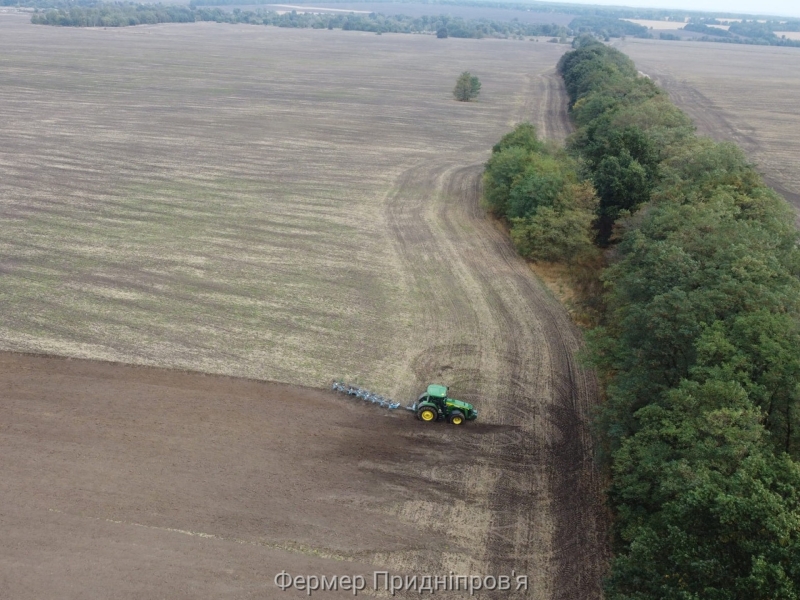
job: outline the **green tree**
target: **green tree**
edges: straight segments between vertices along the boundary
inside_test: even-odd
[[[510,147],[520,147],[524,148],[530,152],[541,152],[545,150],[545,146],[538,138],[535,126],[528,122],[524,122],[517,125],[513,131],[503,136],[499,142],[493,146],[492,152],[496,153]]]
[[[510,189],[514,182],[526,169],[530,162],[531,152],[524,147],[510,146],[493,153],[487,163],[483,178],[484,182],[484,191],[483,198],[486,208],[499,217],[507,217]]]
[[[606,242],[613,226],[618,240],[602,278],[605,288],[602,325],[588,334],[591,354],[605,388],[605,398],[595,422],[604,459],[610,459],[611,484],[608,496],[614,515],[614,559],[605,585],[608,600],[800,600],[800,588],[800,450],[800,252],[793,210],[767,186],[738,147],[695,137],[691,123],[649,79],[638,76],[628,57],[589,38],[578,38],[575,51],[565,55],[558,64],[566,84],[577,129],[569,148],[580,158],[600,197],[598,239]],[[532,255],[551,252],[563,236],[578,232],[558,221],[559,196],[551,208],[538,203],[530,215],[513,221],[512,237],[519,248]],[[517,175],[508,189],[529,187],[539,203],[548,195]]]
[[[567,183],[567,179],[570,174],[565,171],[565,163],[552,156],[532,154],[530,163],[524,171],[518,175],[509,190],[507,217],[516,218],[529,216],[536,212],[539,207],[553,205]]]
[[[611,237],[613,226],[622,211],[634,211],[643,203],[649,201],[653,182],[649,176],[647,170],[639,161],[635,159],[627,149],[623,149],[618,156],[608,155],[600,161],[592,176],[593,182],[600,198],[598,226],[598,241],[602,244],[607,244]]]
[[[750,402],[744,389],[735,382],[710,380],[703,384],[686,382],[670,393],[664,405],[651,405],[639,411],[640,432],[627,439],[615,456],[614,481],[609,495],[616,506],[615,544],[617,552],[607,587],[609,600],[770,599],[797,600],[800,590],[800,467],[786,455],[773,455],[763,439],[762,415]]]
[[[573,209],[560,211],[550,206],[541,206],[535,214],[527,218],[513,219],[513,227],[510,233],[515,246],[520,254],[534,261],[571,262],[593,252],[594,248],[592,241],[592,213]]]
[[[466,102],[478,96],[481,88],[481,84],[478,78],[467,71],[466,71],[461,74],[457,80],[456,85],[453,91],[454,96],[457,100]]]

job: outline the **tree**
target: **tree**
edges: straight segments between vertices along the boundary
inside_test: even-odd
[[[612,573],[605,585],[609,600],[752,599],[793,600],[798,597],[800,534],[800,466],[785,454],[773,455],[764,439],[761,412],[749,401],[746,390],[733,381],[708,380],[702,385],[688,381],[669,393],[666,403],[642,408],[636,415],[642,428],[625,442],[615,456],[614,481],[609,492],[616,506],[615,539],[616,552]]]
[[[448,29],[444,26],[437,29],[436,34],[437,38],[441,39],[448,38]]]
[[[466,102],[478,96],[481,86],[481,84],[478,78],[467,71],[464,71],[458,78],[453,94],[458,101]]]
[[[535,126],[528,122],[524,122],[517,125],[513,131],[503,136],[499,142],[493,146],[492,152],[497,153],[509,147],[521,147],[530,152],[543,152],[545,148],[545,144],[538,139]]]
[[[622,210],[635,211],[641,204],[650,200],[650,195],[653,183],[646,170],[631,154],[627,149],[623,149],[619,156],[608,156],[603,158],[592,175],[593,182],[600,198],[600,202],[598,218],[598,240],[601,245],[605,245],[609,242],[614,224]]]
[[[535,261],[572,262],[584,256],[593,254],[592,231],[592,215],[590,211],[571,209],[561,211],[551,206],[541,206],[532,216],[512,219],[513,226],[510,233],[514,244],[520,254]]]
[[[486,207],[498,217],[507,217],[510,189],[514,182],[525,170],[531,161],[531,153],[523,147],[511,146],[493,154],[487,163],[483,178],[484,182],[484,202]]]

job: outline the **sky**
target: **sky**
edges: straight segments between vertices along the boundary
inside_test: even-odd
[[[567,2],[579,4],[590,4],[620,6],[628,6],[652,8],[667,8],[734,13],[761,14],[794,17],[800,17],[800,0],[556,0],[560,2]]]

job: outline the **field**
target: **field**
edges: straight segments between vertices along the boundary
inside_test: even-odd
[[[719,140],[731,140],[740,145],[764,175],[769,184],[782,193],[800,211],[800,140],[796,134],[800,127],[800,119],[796,99],[800,92],[800,49],[727,44],[670,42],[628,39],[617,46],[635,61],[639,70],[647,74],[668,91],[672,100],[692,117],[701,133]]]
[[[201,24],[94,30],[31,26],[22,15],[0,15],[0,96],[5,116],[0,135],[0,306],[0,390],[0,449],[8,458],[0,469],[0,580],[15,598],[284,597],[271,583],[276,572],[362,574],[385,567],[399,573],[529,574],[531,598],[597,598],[605,554],[604,518],[586,423],[595,395],[594,379],[575,362],[582,340],[565,311],[514,253],[505,236],[478,208],[481,169],[492,144],[516,122],[532,119],[553,140],[569,132],[562,89],[552,70],[565,46],[498,40],[437,40],[433,37]],[[358,381],[407,402],[430,380],[449,384],[455,396],[478,404],[481,421],[458,431],[440,423],[425,431],[407,412],[388,413],[324,391],[334,376]],[[479,102],[461,104],[450,98],[455,76],[468,68],[484,83]],[[19,353],[61,354],[70,360]]]

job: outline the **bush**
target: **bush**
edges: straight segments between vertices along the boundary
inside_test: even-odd
[[[466,102],[478,96],[481,88],[481,84],[478,78],[465,71],[458,77],[453,93],[455,98],[460,101]]]

